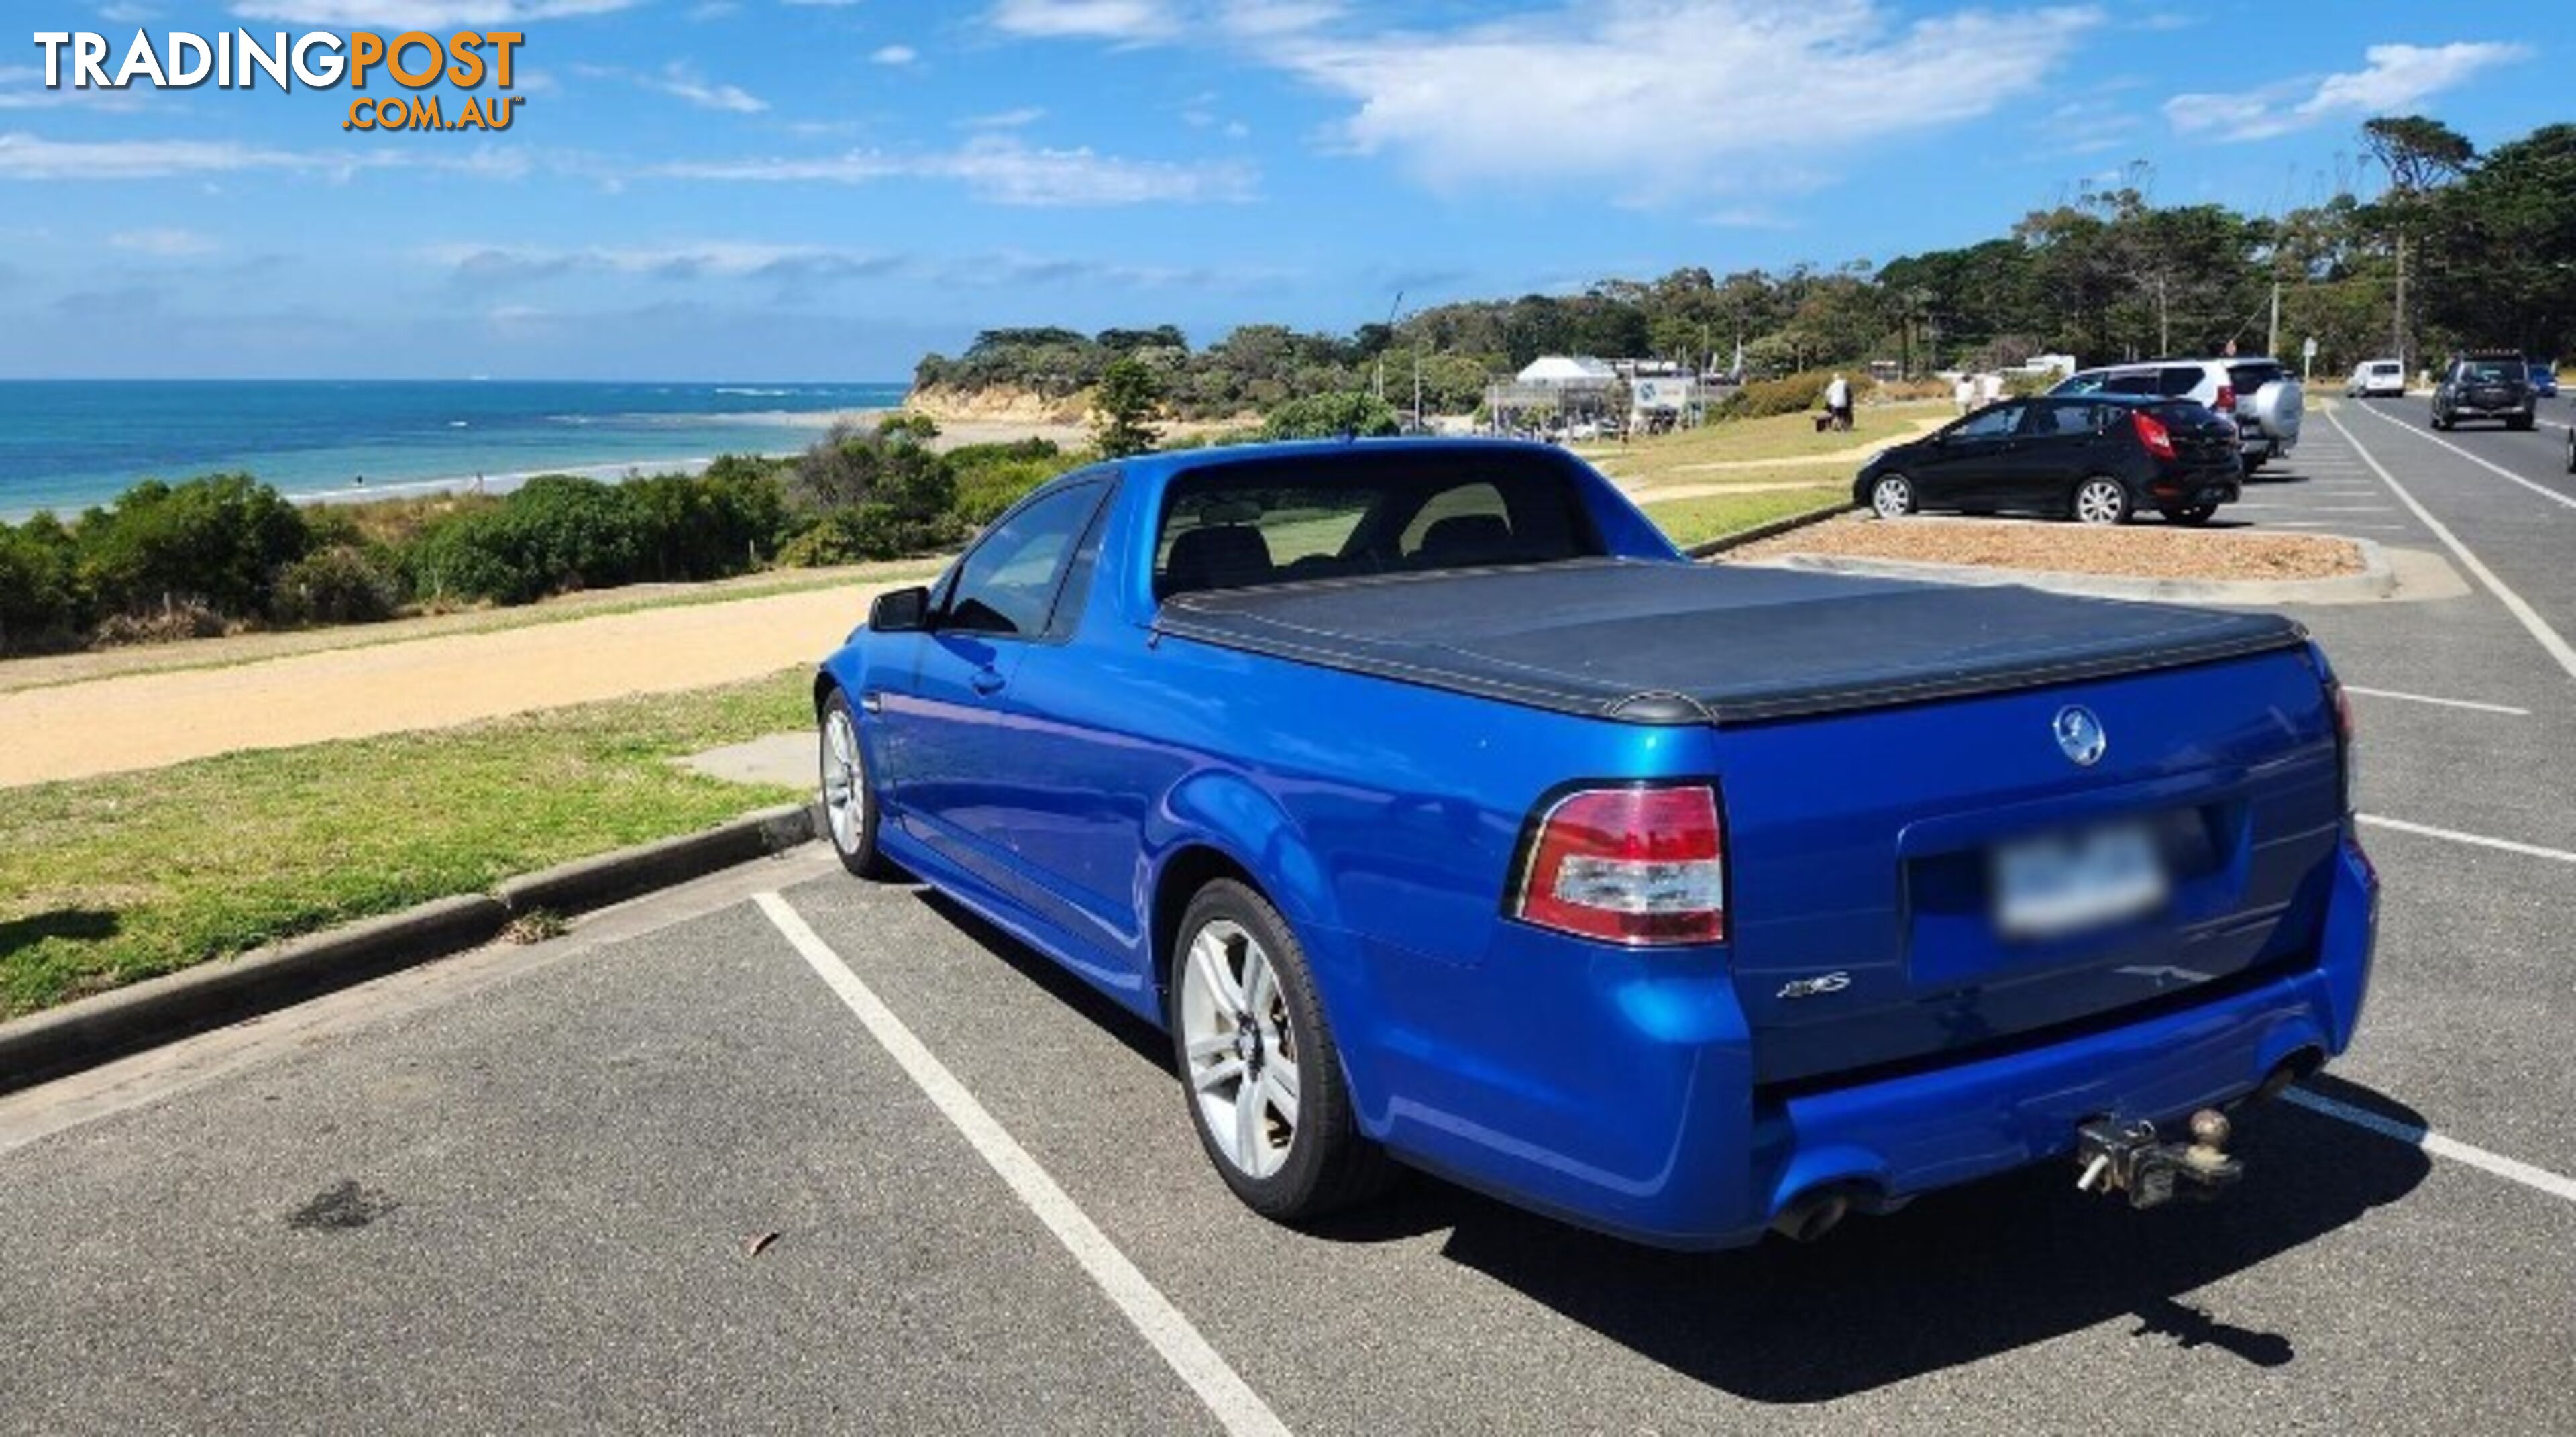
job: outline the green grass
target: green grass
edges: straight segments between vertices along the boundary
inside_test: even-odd
[[[811,723],[808,672],[800,668],[744,684],[573,707],[461,727],[213,758],[148,772],[13,789],[0,804],[0,1016],[16,1015],[307,932],[445,896],[485,891],[505,876],[711,825],[763,804],[794,799],[794,791],[723,783],[673,766],[671,757]]]
[[[1834,484],[1801,489],[1712,496],[1645,504],[1642,510],[1679,546],[1688,547],[1829,504],[1849,504],[1849,486]]]
[[[1627,444],[1587,445],[1577,451],[1632,487],[1677,484],[1730,483],[1748,477],[1740,470],[1696,466],[1772,464],[1803,468],[1806,477],[1822,478],[1816,471],[1838,464],[1856,471],[1861,461],[1848,453],[1914,438],[1954,413],[1947,403],[1912,402],[1857,408],[1854,430],[1816,432],[1812,414],[1794,414],[1756,419],[1721,421],[1699,429],[1634,440]]]

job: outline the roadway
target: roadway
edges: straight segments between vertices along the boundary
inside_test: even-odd
[[[2576,486],[2537,436],[2423,433],[2413,400],[2315,416],[2295,460],[2249,493],[2245,522],[2348,532],[2442,555],[2467,581],[2458,597],[2298,610],[2358,690],[2370,844],[2388,885],[2378,980],[2357,1048],[2324,1079],[2244,1122],[2248,1183],[2223,1205],[2137,1214],[2078,1196],[2054,1166],[1938,1195],[1810,1246],[1684,1257],[1598,1240],[1420,1178],[1383,1207],[1313,1235],[1274,1229],[1233,1203],[1194,1146],[1158,1038],[1014,945],[914,889],[858,885],[812,849],[618,909],[536,948],[486,950],[0,1102],[0,1431],[610,1429],[1466,1432],[1781,1430],[2576,1430],[2576,1068],[2563,1057],[2576,1017],[2562,907],[2576,873],[2568,640],[2576,625]]]

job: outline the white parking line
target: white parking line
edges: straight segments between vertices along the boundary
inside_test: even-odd
[[[2530,716],[2530,711],[2522,708],[2483,702],[2446,698],[2406,692],[2368,688],[2347,684],[2342,687],[2349,694],[2404,701],[2510,716]]]
[[[2576,865],[2576,852],[2572,852],[2368,814],[2357,815],[2357,821],[2363,825]]]
[[[1041,1220],[1170,1367],[1190,1387],[1229,1433],[1287,1437],[1288,1427],[1182,1314],[1132,1263],[944,1065],[779,895],[761,892],[753,901],[1026,1207]]]
[[[2338,415],[2330,413],[2327,420],[2354,448],[2392,493],[2483,583],[2572,678],[2576,678],[2576,651],[2534,610],[2496,576],[2455,535],[2416,500],[2343,425]]]
[[[2576,1202],[2576,1180],[2455,1140],[2422,1127],[2404,1123],[2299,1087],[2290,1087],[2281,1094],[2286,1101],[2392,1139],[2415,1146],[2431,1155],[2448,1158],[2567,1201]]]
[[[2435,434],[2423,431],[2387,415],[2379,415],[2385,422],[2445,449],[2493,473],[2565,507],[2576,509],[2576,498],[2525,478]]]

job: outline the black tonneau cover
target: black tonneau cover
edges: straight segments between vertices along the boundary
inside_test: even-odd
[[[1746,723],[2020,689],[2220,660],[2300,645],[2306,631],[2285,617],[2056,596],[2016,586],[1965,587],[1750,567],[1603,559],[1549,565],[1370,577],[1179,595],[1163,604],[1155,626],[1161,634],[1557,711],[1643,723]]]

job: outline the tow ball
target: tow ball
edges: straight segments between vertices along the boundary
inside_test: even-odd
[[[2132,1208],[2156,1207],[2179,1196],[2195,1200],[2210,1200],[2242,1177],[2243,1165],[2224,1151],[2231,1130],[2228,1118],[2213,1109],[2202,1109],[2189,1119],[2190,1144],[2160,1141],[2154,1123],[2141,1119],[2100,1118],[2079,1125],[2075,1157],[2079,1169],[2078,1190],[2125,1194]]]

